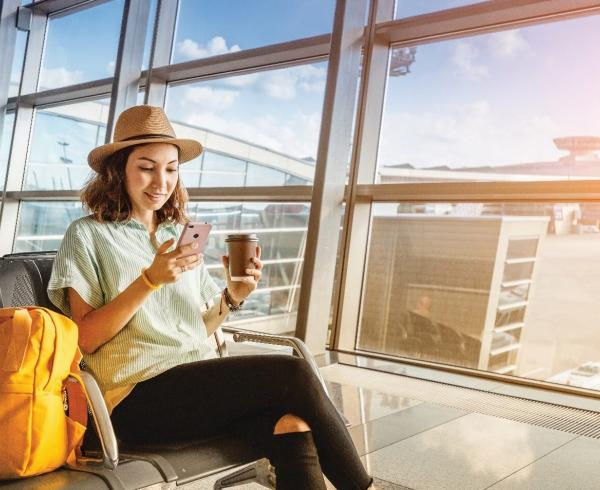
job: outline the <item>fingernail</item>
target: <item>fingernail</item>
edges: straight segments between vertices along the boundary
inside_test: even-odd
[[[192,248],[194,249],[198,248],[198,243],[194,242],[193,244],[192,242]]]

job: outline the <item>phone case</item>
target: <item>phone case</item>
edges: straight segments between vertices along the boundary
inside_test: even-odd
[[[203,253],[206,245],[209,234],[213,226],[207,223],[188,222],[184,225],[184,229],[181,234],[178,242],[177,247],[184,245],[190,244],[194,242],[198,243],[198,248],[196,249],[196,253]],[[185,256],[192,255],[189,254]]]

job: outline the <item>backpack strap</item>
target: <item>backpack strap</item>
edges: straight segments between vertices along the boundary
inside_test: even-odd
[[[31,331],[32,321],[27,310],[18,308],[2,308],[0,311],[0,322],[4,328],[0,334],[7,340],[0,343],[0,370],[11,372],[16,372],[20,370],[25,356]]]

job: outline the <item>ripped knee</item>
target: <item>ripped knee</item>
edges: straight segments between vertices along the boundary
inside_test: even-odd
[[[279,419],[275,425],[273,432],[275,435],[280,434],[295,432],[307,432],[311,430],[310,426],[301,418],[296,416],[292,414],[286,414]]]

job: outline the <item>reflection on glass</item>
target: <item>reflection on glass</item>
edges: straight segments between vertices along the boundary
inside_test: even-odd
[[[600,374],[590,374],[600,362],[597,346],[600,340],[596,319],[600,314],[596,293],[600,287],[600,223],[596,215],[586,213],[589,204],[557,203],[551,206],[554,212],[548,217],[546,204],[523,203],[521,207],[450,204],[377,204],[373,206],[372,229],[365,276],[361,323],[357,345],[359,349],[479,369],[600,390]],[[530,215],[523,215],[522,211],[528,205]],[[518,210],[519,214],[511,214],[510,209]],[[501,208],[506,214],[496,214]]]
[[[51,89],[113,76],[115,67],[124,0],[111,0],[107,2],[95,2],[88,8],[71,13],[67,11],[50,17],[49,22],[39,83],[39,90]],[[92,44],[94,53],[91,57],[89,48]]]
[[[205,0],[181,0],[179,10],[176,36],[172,58],[176,62],[208,57],[327,33],[331,31],[335,4],[335,0],[304,0],[300,2],[282,2],[278,0],[255,0],[251,2],[240,0],[224,0],[217,2]]]
[[[417,46],[396,48],[392,52],[378,159],[377,182],[386,183],[449,181],[524,181],[578,179],[600,179],[600,98],[596,96],[600,78],[600,65],[594,47],[600,39],[600,16],[595,15]],[[404,2],[398,7],[427,5],[432,6],[446,2]]]
[[[178,135],[195,138],[202,142],[206,149],[248,163],[247,185],[301,185],[313,182],[326,75],[326,64],[316,63],[190,84],[173,86],[168,89],[166,110],[174,125]],[[212,174],[210,180],[213,186],[238,185],[228,183],[225,175]],[[238,173],[238,164],[227,165],[215,170]],[[203,174],[201,186],[209,186]]]
[[[27,41],[27,32],[23,31],[17,31],[14,56],[9,83],[9,87],[8,96],[11,97],[18,95],[21,78],[22,69],[24,61],[25,49]]]
[[[307,226],[310,208],[307,203],[205,203],[193,202],[188,204],[188,212],[191,220],[211,223],[213,227],[205,253],[204,260],[211,274],[220,285],[225,286],[221,257],[226,254],[225,241],[226,235],[240,230],[258,233],[264,267],[259,289],[248,299],[243,310],[229,320],[241,328],[278,333],[289,333],[294,331],[299,295]],[[82,216],[84,212],[79,202],[22,202],[14,252],[25,252],[57,249],[70,222]]]
[[[5,181],[8,160],[14,122],[14,113],[10,113],[4,115],[4,123],[2,133],[0,136],[0,192],[3,190]]]
[[[427,1],[397,1],[396,14],[395,18],[399,19],[412,16],[439,11],[476,3],[483,3],[482,0],[431,0]]]
[[[80,189],[91,174],[91,170],[87,163],[87,156],[90,150],[104,143],[106,125],[109,108],[109,100],[92,101],[36,110],[30,151],[23,190],[47,190]]]

